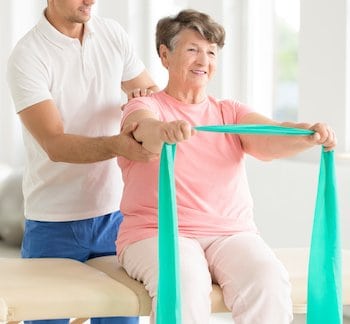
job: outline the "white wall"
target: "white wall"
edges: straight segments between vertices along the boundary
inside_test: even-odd
[[[339,141],[338,150],[343,151],[349,148],[350,111],[349,104],[349,49],[350,36],[348,28],[349,10],[348,0],[301,0],[301,15],[299,61],[300,78],[299,82],[300,92],[300,111],[299,116],[300,120],[314,120],[315,116],[321,121],[326,121],[336,129]]]
[[[267,162],[262,162],[252,158],[247,158],[247,171],[253,197],[255,204],[255,218],[262,235],[270,245],[274,247],[307,246],[310,244],[312,225],[313,221],[319,170],[319,166],[318,162],[307,162],[292,160],[278,160]],[[337,161],[336,168],[338,187],[340,218],[343,247],[350,248],[349,234],[350,228],[350,205],[349,201],[350,195],[350,169],[349,164],[342,161]],[[321,153],[317,150],[317,154]]]
[[[21,148],[22,140],[19,124],[19,120],[14,112],[14,108],[5,77],[6,71],[7,60],[13,47],[20,37],[21,37],[31,28],[35,25],[43,10],[46,4],[46,0],[33,0],[29,1],[17,0],[0,0],[1,9],[0,14],[0,37],[1,41],[0,56],[0,163],[4,163],[17,166],[23,165],[23,156]],[[19,147],[21,149],[15,149]]]

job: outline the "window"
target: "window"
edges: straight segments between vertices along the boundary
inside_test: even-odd
[[[299,22],[300,17],[299,10],[299,0],[292,1],[286,0],[275,0],[275,29],[274,52],[274,83],[273,110],[272,117],[277,120],[297,121],[298,117],[299,96],[298,77],[298,44]]]
[[[256,0],[242,0],[242,14],[245,19],[242,24],[243,38],[240,45],[244,50],[241,62],[240,81],[245,85],[241,97],[259,112],[279,120],[295,120],[312,123],[317,122],[326,122],[333,127],[336,132],[338,140],[337,152],[350,152],[350,88],[348,84],[350,77],[350,11],[349,0],[341,0],[334,2],[327,0],[320,2],[316,0],[301,1],[297,0],[267,0],[263,2]],[[234,49],[239,52],[239,48]]]

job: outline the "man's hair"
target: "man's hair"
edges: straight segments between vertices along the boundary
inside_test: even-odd
[[[212,19],[209,15],[192,9],[188,9],[179,12],[176,16],[171,16],[160,19],[157,24],[156,31],[156,45],[158,56],[159,54],[159,48],[162,43],[171,51],[174,49],[177,40],[177,36],[183,29],[190,29],[197,32],[205,39],[211,43],[216,43],[220,49],[224,46],[225,36],[225,31],[223,27]]]

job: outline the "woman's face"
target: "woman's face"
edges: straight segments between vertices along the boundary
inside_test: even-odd
[[[190,29],[182,30],[178,35],[174,50],[170,51],[164,46],[161,52],[162,64],[168,69],[170,82],[176,82],[178,85],[181,84],[189,88],[205,87],[210,79],[211,79],[216,69],[218,48],[216,43],[211,43],[201,37],[199,33]]]

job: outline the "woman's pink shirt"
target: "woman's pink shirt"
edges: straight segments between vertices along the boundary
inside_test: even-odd
[[[175,163],[175,179],[179,234],[188,237],[201,237],[231,235],[238,232],[249,231],[257,232],[253,217],[253,204],[247,181],[243,149],[238,135],[220,133],[198,132],[188,140],[177,144]],[[120,209],[124,216],[116,242],[119,254],[128,244],[157,235],[158,226],[157,222],[158,214],[158,183],[159,161],[144,163],[131,161],[119,156],[118,161],[122,171],[124,186]],[[214,125],[237,124],[243,116],[253,111],[239,102],[226,100],[219,101],[212,97],[208,97],[200,104],[185,104],[161,91],[149,97],[143,97],[131,100],[124,108],[122,123],[129,114],[140,109],[148,109],[154,113],[163,121],[186,120],[193,126],[202,125]]]

